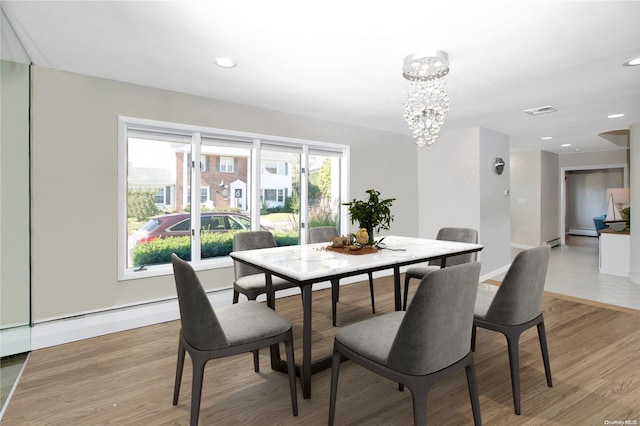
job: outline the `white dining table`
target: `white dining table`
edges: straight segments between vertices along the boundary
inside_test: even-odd
[[[315,361],[311,360],[312,334],[312,284],[331,280],[333,288],[337,290],[339,280],[346,277],[393,268],[394,276],[394,294],[395,310],[401,310],[400,268],[408,265],[441,259],[441,267],[446,267],[446,258],[468,253],[481,251],[484,247],[479,244],[465,243],[400,236],[386,236],[382,242],[378,252],[357,255],[327,250],[328,243],[323,243],[288,246],[231,252],[230,256],[235,260],[249,265],[263,271],[266,275],[267,299],[269,306],[273,307],[275,302],[272,286],[272,275],[288,280],[301,288],[303,303],[303,354],[302,365],[297,367],[297,371],[300,376],[304,398],[311,398],[311,375],[315,372],[331,366],[331,355]],[[286,363],[280,359],[279,348],[273,347],[271,351],[273,369],[286,371]]]

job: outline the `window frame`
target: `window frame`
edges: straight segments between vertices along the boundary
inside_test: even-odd
[[[286,161],[270,160],[264,160],[262,163],[261,173],[265,175],[282,176],[289,176],[288,172],[287,172],[289,168]],[[267,168],[275,168],[275,173],[267,172]],[[275,167],[269,167],[273,165]]]
[[[249,205],[259,206],[262,193],[260,189],[260,176],[262,172],[261,151],[277,148],[300,150],[303,154],[301,181],[301,188],[307,188],[306,159],[310,152],[320,152],[340,157],[344,160],[340,162],[340,198],[344,200],[349,199],[349,181],[350,147],[346,145],[309,140],[244,132],[124,116],[118,116],[118,281],[168,275],[173,273],[171,264],[153,265],[137,271],[127,266],[127,174],[128,138],[142,135],[148,139],[153,139],[155,134],[161,140],[179,140],[183,142],[190,138],[191,158],[201,158],[201,148],[213,141],[220,141],[221,146],[231,146],[249,150],[251,159],[248,174],[248,187],[252,189],[246,194]],[[233,266],[230,256],[200,259],[200,235],[196,231],[192,238],[192,266],[197,270],[214,269]],[[206,172],[200,167],[191,167],[191,198],[201,193],[200,174]],[[300,209],[300,244],[306,243],[307,207]],[[191,213],[192,229],[200,229],[201,209],[198,203],[192,206]],[[260,230],[260,208],[252,208],[250,217],[252,230]],[[343,234],[348,231],[346,209],[341,208],[340,219]],[[301,196],[300,204],[306,206],[306,190]]]
[[[219,156],[219,164],[218,171],[221,173],[234,173],[235,171],[234,162],[234,158],[232,157],[223,156]],[[223,167],[224,164],[224,169]]]
[[[199,202],[200,205],[207,203],[206,202],[211,200],[211,192],[210,187],[202,187],[201,185],[200,189]],[[190,185],[186,187],[187,189],[187,204],[192,204],[191,201],[192,194],[191,185]]]

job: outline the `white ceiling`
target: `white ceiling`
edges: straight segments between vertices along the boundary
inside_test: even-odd
[[[449,88],[451,107],[444,130],[482,126],[510,135],[512,151],[541,149],[553,152],[597,151],[621,148],[598,134],[627,128],[640,120],[640,67],[622,67],[624,61],[640,55],[640,1],[529,1],[473,2],[424,0],[384,2],[333,0],[312,3],[298,0],[192,1],[135,2],[131,1],[2,1],[2,8],[35,65],[160,88],[408,135],[401,108],[405,83],[400,72],[405,55],[432,47],[448,52],[450,60]],[[237,59],[238,66],[230,70],[214,66],[214,57],[225,55]],[[559,112],[531,117],[522,110],[549,105]],[[623,118],[607,119],[612,113],[625,113]],[[560,148],[562,143],[572,143],[570,148]]]

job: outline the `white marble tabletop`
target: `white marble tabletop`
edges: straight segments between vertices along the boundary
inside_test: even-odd
[[[386,236],[382,242],[384,248],[375,253],[359,255],[345,254],[324,250],[330,243],[323,243],[289,246],[233,252],[230,254],[232,258],[249,263],[278,275],[300,282],[312,282],[327,279],[327,277],[353,273],[369,269],[391,267],[398,265],[406,265],[444,256],[448,254],[470,251],[479,251],[484,247],[479,244],[464,243],[418,238],[394,236]]]

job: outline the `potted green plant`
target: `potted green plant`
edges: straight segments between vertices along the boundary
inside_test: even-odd
[[[350,202],[342,204],[348,206],[348,210],[352,224],[358,223],[359,227],[367,230],[369,238],[368,245],[375,245],[374,231],[376,234],[381,230],[388,230],[394,217],[391,213],[391,208],[395,198],[380,199],[380,192],[373,189],[365,191],[368,195],[368,199],[362,200],[354,199]]]
[[[621,209],[620,212],[624,220],[625,219],[626,220],[626,224],[627,228],[630,228],[630,207],[628,207]]]

